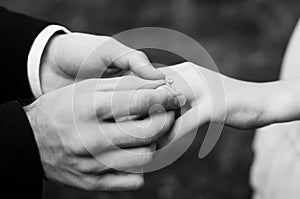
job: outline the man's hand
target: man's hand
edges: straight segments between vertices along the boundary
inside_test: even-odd
[[[180,108],[181,102],[177,101],[183,96],[177,96],[167,89],[155,89],[166,84],[164,80],[149,81],[132,76],[121,77],[106,79],[90,79],[49,92],[41,96],[32,104],[26,107],[25,110],[33,130],[40,154],[46,178],[68,185],[86,190],[103,191],[134,190],[142,186],[144,181],[142,174],[132,173],[125,173],[127,171],[138,170],[152,160],[156,140],[169,130],[174,120],[174,111],[160,112],[152,112],[150,118],[146,116],[153,105],[158,104],[162,106],[167,110]],[[118,118],[127,117],[134,115],[144,115],[144,120],[115,122]],[[115,170],[126,171],[120,173]]]
[[[120,75],[129,70],[133,72],[138,76],[145,79],[156,80],[165,78],[164,74],[158,71],[152,66],[147,57],[143,52],[132,49],[122,44],[113,38],[106,36],[100,36],[78,33],[70,33],[68,34],[59,34],[54,36],[49,42],[43,54],[42,59],[40,73],[41,88],[43,93],[74,83],[75,78],[80,79],[120,76]]]

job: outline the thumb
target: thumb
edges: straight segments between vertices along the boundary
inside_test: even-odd
[[[131,52],[126,54],[122,56],[113,63],[118,67],[123,68],[124,68],[131,71],[141,78],[152,80],[163,79],[165,79],[165,75],[161,72],[156,69],[150,62],[146,54],[140,51],[135,50],[131,49]]]

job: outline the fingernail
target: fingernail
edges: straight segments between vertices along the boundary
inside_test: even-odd
[[[179,102],[179,106],[182,107],[186,104],[186,97],[183,95],[176,95],[175,101],[176,100],[178,104]]]
[[[171,87],[167,85],[163,85],[159,87],[156,89],[161,90],[165,89],[163,90],[169,90],[167,91],[173,92]]]
[[[173,84],[174,82],[174,80],[172,79],[166,79],[166,82],[170,84]]]
[[[184,95],[182,93],[176,90],[175,89],[174,94],[177,96]]]
[[[152,71],[155,72],[151,74],[155,75],[155,78],[164,79],[166,78],[165,74],[153,67],[154,70]]]
[[[147,84],[142,86],[142,88],[146,87],[145,88],[151,87],[152,89],[154,84],[154,89],[156,89],[162,86],[166,85],[166,81],[164,80],[146,80],[149,81]]]
[[[161,85],[165,85],[166,83],[166,81],[164,80],[155,80],[155,84],[156,83],[161,86]]]

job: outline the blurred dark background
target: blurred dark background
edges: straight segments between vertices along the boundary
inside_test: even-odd
[[[190,36],[203,45],[211,55],[222,73],[237,78],[254,81],[270,81],[278,78],[282,58],[289,38],[300,14],[300,0],[163,0],[66,0],[0,0],[0,4],[10,9],[64,25],[73,31],[81,31],[99,34],[112,35],[131,28],[150,26],[156,26],[174,29]],[[254,131],[241,131],[225,128],[220,140],[212,152],[205,159],[198,159],[197,156],[201,141],[203,129],[199,131],[198,136],[188,151],[177,161],[167,168],[146,175],[146,183],[145,188],[137,192],[117,193],[87,193],[47,182],[45,184],[44,195],[45,199],[68,199],[91,198],[112,199],[116,198],[123,199],[131,198],[158,199],[190,199],[194,198],[215,199],[219,198],[242,199],[251,198],[252,191],[249,184],[249,171],[253,157],[251,147]],[[165,56],[164,63],[171,64],[175,62],[170,56]],[[150,58],[155,59],[155,52]]]

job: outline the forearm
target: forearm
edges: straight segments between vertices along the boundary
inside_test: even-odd
[[[264,84],[265,98],[270,102],[267,108],[272,120],[272,123],[295,121],[300,119],[300,108],[299,104],[300,100],[300,78],[293,78],[295,79],[283,80]]]
[[[1,187],[2,194],[8,193],[14,198],[21,198],[25,196],[29,196],[33,198],[40,198],[42,193],[42,186],[43,170],[41,165],[39,153],[32,130],[25,113],[23,109],[18,102],[14,101],[6,104],[0,105],[0,123],[1,127],[0,129],[2,142],[0,147],[2,154],[0,169],[1,169],[1,179],[4,183]],[[27,183],[23,183],[25,179]]]
[[[255,83],[236,80],[229,78],[225,81],[226,105],[227,103],[226,112],[226,125],[244,129],[251,128],[256,128],[274,123],[294,121],[300,119],[300,109],[297,104],[300,99],[300,80],[298,79],[279,81],[264,83]]]

